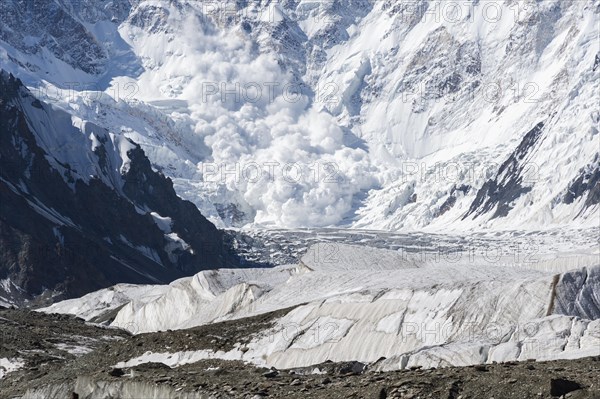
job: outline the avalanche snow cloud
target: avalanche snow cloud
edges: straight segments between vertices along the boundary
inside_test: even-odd
[[[26,2],[7,0],[1,5],[0,56],[1,66],[23,79],[44,100],[140,144],[155,166],[173,179],[178,194],[195,203],[202,213],[221,226],[347,226],[385,229],[498,228],[597,225],[600,196],[598,188],[600,138],[598,134],[599,0],[565,1],[382,1],[214,2],[149,0]]]

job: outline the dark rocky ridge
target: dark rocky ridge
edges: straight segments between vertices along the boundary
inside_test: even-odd
[[[27,54],[40,54],[45,47],[58,59],[75,68],[91,74],[98,74],[103,72],[107,57],[106,51],[93,35],[86,28],[83,21],[94,19],[85,13],[78,15],[73,8],[70,13],[67,6],[54,1],[38,0],[19,1],[15,0],[5,0],[0,3],[0,39]],[[121,4],[112,6],[113,9],[105,8],[106,15],[101,17],[108,19],[117,18],[127,11]],[[39,35],[39,39],[35,44],[28,39],[28,35],[35,37]],[[74,2],[72,7],[79,8],[81,2]]]
[[[587,194],[584,205],[584,209],[596,204],[600,203],[600,153],[597,153],[592,162],[585,168],[581,170],[579,176],[572,181],[568,188],[566,193],[563,198],[563,202],[566,204],[572,204],[577,199]]]
[[[141,149],[132,143],[127,155],[130,160],[129,168],[116,183],[113,175],[120,165],[114,165],[115,149],[107,132],[95,134],[101,145],[95,148],[89,165],[61,165],[65,170],[60,171],[48,160],[52,158],[37,142],[40,132],[33,131],[26,103],[51,115],[58,111],[34,98],[19,80],[0,71],[0,279],[8,278],[23,290],[10,294],[17,305],[34,298],[41,302],[65,298],[78,296],[119,282],[142,283],[165,283],[206,269],[239,265],[239,260],[229,248],[228,238],[200,214],[195,206],[177,196],[169,179],[154,171]],[[171,242],[155,222],[150,211],[172,219],[172,229],[190,248],[165,249]],[[86,181],[81,176],[93,172],[98,173]],[[88,148],[70,148],[67,150],[85,152]],[[150,257],[143,247],[155,251]],[[7,293],[0,292],[0,297],[6,297]]]
[[[463,184],[459,187],[455,186],[451,189],[450,193],[444,202],[440,207],[434,214],[434,217],[438,217],[442,215],[451,209],[455,204],[458,196],[462,194],[459,194],[460,193],[464,194],[468,193],[471,187]]]
[[[543,131],[544,126],[544,122],[539,122],[536,126],[531,129],[524,137],[516,149],[500,167],[494,178],[485,182],[478,192],[477,195],[463,219],[473,214],[477,217],[493,210],[492,218],[507,216],[513,206],[512,203],[518,198],[532,189],[525,184],[526,180],[534,178],[536,176],[527,176],[528,173],[535,173],[535,165],[527,164],[526,157],[531,150],[538,141]]]

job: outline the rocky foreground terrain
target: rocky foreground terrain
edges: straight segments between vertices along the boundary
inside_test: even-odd
[[[358,362],[338,363],[328,362],[304,368],[281,370],[261,368],[234,361],[210,359],[172,368],[160,363],[147,363],[129,368],[115,368],[117,364],[148,352],[196,350],[206,349],[226,351],[264,329],[278,316],[277,312],[249,318],[207,325],[185,330],[133,335],[123,330],[95,325],[69,315],[45,314],[31,311],[1,308],[0,315],[0,366],[17,359],[23,366],[0,379],[0,398],[180,398],[445,398],[453,399],[480,398],[600,398],[600,357],[544,362],[514,362],[466,367],[453,367],[434,369],[416,369],[382,373],[370,371],[370,366]]]

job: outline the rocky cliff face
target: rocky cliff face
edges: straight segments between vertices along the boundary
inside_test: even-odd
[[[6,283],[0,297],[18,304],[31,298],[40,301],[76,296],[120,282],[165,283],[204,269],[238,265],[222,233],[204,218],[195,206],[176,195],[171,181],[153,170],[143,151],[127,138],[119,137],[38,100],[12,75],[0,71],[0,279]]]
[[[118,21],[128,14],[125,2],[114,2],[102,1],[94,7],[88,7],[92,2],[59,2],[37,1],[11,1],[2,2],[0,6],[0,19],[2,23],[0,30],[0,39],[14,48],[21,50],[24,54],[44,56],[44,52],[48,52],[59,60],[72,67],[91,74],[100,74],[104,69],[108,56],[107,51],[86,26],[86,22],[96,22],[100,20]],[[31,64],[28,66],[34,71],[38,70],[39,66]]]

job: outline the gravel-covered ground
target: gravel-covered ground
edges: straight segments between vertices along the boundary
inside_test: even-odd
[[[67,391],[67,399],[95,397],[109,398],[105,393],[92,396],[81,387],[109,387],[124,398],[146,399],[139,396],[127,396],[122,392],[148,392],[157,387],[161,388],[161,398],[320,398],[437,398],[451,399],[482,398],[600,398],[600,358],[541,362],[502,363],[492,365],[378,373],[369,371],[368,366],[357,362],[343,363],[326,363],[305,368],[289,370],[273,370],[251,366],[237,361],[206,360],[172,369],[160,363],[150,363],[124,369],[114,369],[113,365],[148,352],[171,352],[202,349],[227,350],[268,326],[276,313],[184,330],[144,334],[133,336],[121,330],[96,326],[70,316],[43,314],[25,310],[0,309],[0,359],[22,359],[24,366],[0,379],[0,398],[14,398],[23,395],[28,389],[49,395],[43,387],[62,386],[63,390],[53,396],[62,399]]]

